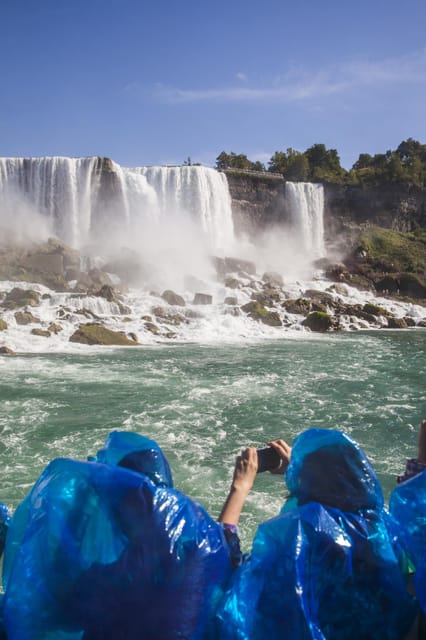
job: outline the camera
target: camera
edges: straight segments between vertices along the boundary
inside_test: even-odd
[[[264,447],[266,448],[257,449],[258,463],[258,468],[257,473],[268,471],[276,469],[280,466],[281,458],[275,449],[271,447]]]

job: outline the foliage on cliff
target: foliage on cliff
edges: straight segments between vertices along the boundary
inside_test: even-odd
[[[305,181],[367,186],[376,186],[388,184],[408,184],[420,187],[426,186],[426,145],[410,138],[400,143],[396,149],[373,155],[362,153],[349,171],[345,170],[341,165],[337,149],[327,149],[324,144],[314,144],[303,152],[289,148],[285,151],[277,151],[273,154],[268,163],[268,172],[282,174],[285,179],[291,181]],[[244,154],[228,153],[224,151],[216,158],[216,167],[220,170],[229,168],[250,171],[258,171],[265,172],[265,167],[260,161],[252,162]]]
[[[404,233],[379,227],[369,227],[361,233],[357,247],[345,260],[346,264],[331,268],[329,275],[335,279],[369,288],[373,287],[378,292],[417,300],[426,298],[426,230],[418,229],[412,233]]]

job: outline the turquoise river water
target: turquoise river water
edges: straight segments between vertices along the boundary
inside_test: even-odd
[[[114,350],[90,349],[84,355],[66,354],[27,355],[0,359],[0,462],[2,470],[0,500],[15,508],[46,464],[53,458],[63,456],[85,458],[99,449],[109,431],[115,429],[135,430],[157,440],[164,450],[172,466],[176,486],[203,504],[214,517],[218,515],[231,477],[234,457],[244,445],[261,446],[270,439],[281,437],[290,442],[302,430],[311,426],[341,429],[350,434],[362,445],[376,468],[387,498],[395,483],[395,476],[404,468],[404,459],[415,453],[419,421],[426,416],[426,330],[347,333],[240,345],[173,345]],[[281,478],[267,473],[258,476],[241,521],[242,537],[247,548],[258,523],[278,512],[285,495],[285,483]]]

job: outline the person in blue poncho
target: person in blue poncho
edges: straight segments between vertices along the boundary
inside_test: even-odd
[[[390,515],[395,526],[395,539],[405,555],[410,571],[413,586],[421,607],[421,614],[419,618],[419,636],[422,640],[426,639],[426,420],[423,420],[420,425],[417,457],[408,459],[404,474],[397,477],[398,485],[391,494],[389,504]]]
[[[95,458],[87,462],[58,459],[49,464],[13,517],[6,544],[4,582],[6,589],[4,609],[8,640],[79,640],[173,640],[178,638],[196,640],[211,637],[214,606],[222,594],[222,585],[230,570],[229,554],[221,526],[212,519],[202,507],[175,489],[167,460],[156,443],[135,433],[113,432]]]
[[[218,616],[222,639],[257,640],[267,638],[271,640],[401,640],[413,632],[418,608],[415,598],[409,594],[399,564],[399,557],[393,545],[381,489],[375,473],[364,453],[349,436],[335,430],[309,429],[297,437],[291,448],[283,440],[270,443],[280,454],[290,496],[279,515],[261,525],[256,533],[250,558],[238,568],[219,609]],[[220,518],[236,526],[245,499],[254,481],[257,469],[256,449],[249,448],[237,459],[232,486]]]

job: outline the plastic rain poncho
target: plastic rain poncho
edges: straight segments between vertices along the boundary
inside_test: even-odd
[[[157,444],[136,434],[114,432],[96,458],[102,462],[82,462],[66,459],[57,459],[50,463],[14,516],[7,540],[5,574],[6,590],[4,612],[9,640],[58,640],[62,639],[111,640],[202,638],[209,635],[213,607],[222,594],[221,587],[230,567],[229,556],[220,526],[214,522],[202,507],[171,487],[171,475],[167,462]],[[145,459],[150,476],[119,466],[124,458],[126,466],[136,467]]]
[[[250,560],[238,570],[220,608],[219,617],[222,639],[314,640],[401,640],[414,622],[417,606],[412,597],[408,595],[388,529],[388,516],[384,508],[382,492],[376,476],[364,453],[352,439],[338,431],[311,429],[301,434],[294,443],[286,479],[291,497],[280,515],[260,525],[255,537]]]

